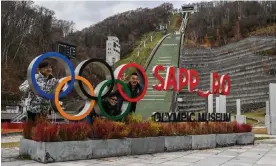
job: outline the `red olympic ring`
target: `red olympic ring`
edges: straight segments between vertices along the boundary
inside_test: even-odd
[[[118,79],[121,79],[121,77],[123,73],[124,70],[128,67],[134,67],[140,71],[144,79],[144,88],[142,92],[138,97],[134,98],[130,98],[124,93],[120,84],[117,84],[117,87],[121,95],[126,101],[131,102],[137,102],[142,99],[145,95],[147,91],[148,85],[148,79],[146,73],[143,68],[139,65],[135,63],[127,63],[129,64],[125,64],[120,70],[118,74]]]

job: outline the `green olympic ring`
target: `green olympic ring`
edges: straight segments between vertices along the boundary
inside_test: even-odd
[[[129,112],[131,107],[131,103],[130,102],[122,101],[124,102],[122,106],[123,108],[125,104],[127,104],[127,108],[124,109],[120,115],[116,116],[112,116],[107,113],[104,109],[102,103],[102,99],[103,98],[99,97],[97,101],[97,104],[100,110],[101,114],[102,114],[106,117],[111,120],[117,121],[118,120],[122,120]],[[127,95],[130,96],[131,96],[131,94],[130,90],[127,85],[127,84],[120,80],[116,79],[115,80],[115,84],[119,83],[120,84],[122,85],[124,90],[126,90]],[[109,80],[105,82],[101,87],[99,91],[99,92],[98,96],[102,96],[101,95],[103,92],[106,86],[107,86],[111,85],[113,80]]]

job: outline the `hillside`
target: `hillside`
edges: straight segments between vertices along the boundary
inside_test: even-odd
[[[140,40],[138,41],[139,45],[128,55],[123,58],[114,65],[114,67],[118,67],[119,65],[131,62],[134,62],[143,66],[149,56],[151,52],[154,47],[162,37],[162,33],[160,32],[149,32],[151,33],[147,33],[141,38],[144,40]],[[153,40],[151,43],[150,38],[152,35]],[[143,42],[143,41],[146,41],[145,48]],[[139,51],[139,56],[138,54]]]
[[[189,23],[187,27],[186,46],[199,46],[204,44],[210,47],[216,47],[240,40],[247,37],[254,35],[276,35],[275,25],[276,23],[276,1],[215,1],[211,2],[206,2],[196,3],[192,4],[198,11],[191,16]]]
[[[55,50],[54,44],[58,41],[62,41],[77,45],[77,56],[74,65],[79,61],[89,58],[95,57],[105,59],[105,44],[108,35],[115,35],[119,38],[121,47],[121,58],[131,53],[136,46],[136,41],[147,33],[152,32],[156,29],[155,25],[162,24],[168,20],[169,12],[173,7],[171,3],[165,3],[157,7],[151,9],[147,8],[139,8],[135,10],[129,11],[112,16],[92,26],[85,28],[80,31],[73,32],[74,23],[72,21],[60,20],[56,18],[54,12],[43,7],[33,5],[32,1],[1,1],[1,19],[2,23],[1,27],[2,33],[1,39],[2,55],[1,61],[2,69],[2,94],[2,105],[6,101],[19,99],[19,94],[18,87],[26,78],[26,71],[28,66],[32,59],[42,53]],[[95,74],[90,74],[88,79],[95,81]],[[57,73],[62,73],[58,77],[63,75],[62,69],[57,66]]]
[[[118,67],[120,65],[125,63],[134,62],[141,65],[142,67],[145,64],[151,53],[151,52],[156,45],[163,36],[161,32],[152,31],[143,35],[142,36],[140,40],[139,38],[136,42],[136,48],[130,53],[115,64],[114,67]],[[168,22],[170,22],[170,24],[168,24],[168,33],[174,33],[174,32],[179,30],[181,23],[181,21],[182,19],[180,14],[174,14],[176,15],[170,14],[168,18]],[[145,42],[145,47],[144,44],[144,40]],[[151,38],[152,36],[152,40],[151,42]],[[139,55],[138,53],[139,51]]]
[[[151,9],[147,8],[140,8],[115,15],[108,18],[94,25],[92,25],[80,31],[73,31],[74,22],[70,21],[57,19],[54,12],[46,8],[38,6],[34,6],[32,1],[1,1],[1,29],[2,33],[1,40],[1,55],[2,75],[1,79],[2,93],[2,104],[7,104],[7,101],[19,100],[20,95],[17,87],[26,79],[26,74],[27,68],[32,59],[42,53],[55,50],[56,41],[62,41],[77,45],[77,58],[73,62],[75,66],[80,61],[89,58],[98,58],[105,59],[105,44],[108,35],[115,35],[119,38],[121,47],[121,57],[122,61],[117,64],[129,61],[138,60],[137,63],[143,64],[146,60],[147,56],[154,45],[155,41],[149,45],[141,52],[138,59],[134,59],[137,52],[136,47],[143,38],[147,35],[152,34],[156,35],[156,42],[161,35],[155,31],[157,25],[167,23],[169,19],[172,23],[167,29],[172,32],[176,30],[181,21],[181,17],[171,17],[170,12],[173,8],[172,3],[165,3],[157,7]],[[199,46],[210,47],[219,46],[234,42],[251,35],[275,35],[276,11],[276,2],[269,1],[255,2],[250,1],[238,2],[231,2],[222,1],[218,2],[203,2],[192,4],[196,7],[197,12],[191,16],[187,29],[185,41],[186,46]],[[92,82],[96,82],[100,79],[96,77],[102,74],[90,68],[91,72],[87,73],[87,78]],[[57,65],[55,75],[59,77],[64,76],[64,70]],[[270,50],[262,54],[274,54],[275,50]]]

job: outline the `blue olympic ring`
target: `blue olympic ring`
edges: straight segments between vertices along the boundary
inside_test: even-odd
[[[36,75],[36,70],[40,62],[46,58],[52,57],[56,57],[61,59],[67,63],[71,73],[72,78],[69,84],[67,89],[65,91],[61,92],[59,97],[61,98],[67,95],[73,89],[75,80],[75,75],[74,68],[71,62],[68,58],[61,54],[56,52],[48,52],[38,57],[35,61],[31,69],[31,79],[34,87],[37,93],[41,96],[48,99],[52,99],[53,100],[55,96],[53,95],[55,94],[49,94],[40,89],[40,88],[37,82],[36,83],[35,73]]]

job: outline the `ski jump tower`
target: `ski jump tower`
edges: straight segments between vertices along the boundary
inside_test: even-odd
[[[181,36],[180,40],[179,51],[178,64],[177,64],[179,68],[180,62],[181,51],[183,48],[184,42],[185,32],[188,22],[188,20],[191,14],[193,14],[195,11],[193,6],[187,6],[183,5],[182,8],[181,12],[182,16],[182,20],[180,28],[178,32],[182,35],[179,36]],[[184,99],[180,98],[178,98],[179,94],[178,92],[173,92],[173,97],[170,111],[173,112],[177,112],[178,110],[178,102],[180,102]]]
[[[194,7],[192,6],[187,6],[183,5],[182,8],[182,12],[181,10],[182,16],[182,21],[179,31],[182,35],[183,33],[184,35],[186,27],[188,22],[189,16],[195,12]]]

